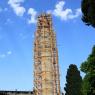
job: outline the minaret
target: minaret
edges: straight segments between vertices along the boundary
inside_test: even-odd
[[[56,43],[56,35],[54,31],[53,32],[52,23],[52,19],[50,14],[40,14],[42,15],[38,16],[37,27],[37,29],[35,33],[34,51],[34,83],[35,95],[60,95],[60,81],[58,60],[58,51]]]

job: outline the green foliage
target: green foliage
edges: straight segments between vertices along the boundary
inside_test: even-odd
[[[89,56],[86,61],[81,64],[81,71],[82,71],[86,74],[84,78],[83,84],[82,88],[83,86],[83,91],[84,95],[95,95],[95,45],[92,50],[92,52]]]
[[[95,27],[95,0],[82,0],[81,5],[81,9],[83,14],[82,17],[82,21],[86,23],[86,25],[90,25],[94,27]]]
[[[82,95],[81,92],[81,87],[82,79],[80,75],[80,71],[78,69],[76,65],[72,64],[68,67],[70,68],[67,70],[66,81],[68,83],[64,84],[66,85],[64,89],[66,91],[65,95]]]
[[[90,85],[88,81],[88,77],[90,77],[86,75],[83,80],[82,87],[83,95],[87,95],[87,91],[89,90]]]

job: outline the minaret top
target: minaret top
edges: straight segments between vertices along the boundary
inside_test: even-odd
[[[41,13],[38,17],[38,19],[42,17],[47,18],[51,18],[51,14],[43,13]]]
[[[38,22],[38,27],[41,27],[48,28],[52,27],[52,19],[51,14],[42,13],[42,14],[38,16],[38,20],[37,24]]]

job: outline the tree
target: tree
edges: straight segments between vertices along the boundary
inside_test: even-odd
[[[67,84],[66,82],[65,87],[64,89],[66,93],[64,94],[67,95],[82,95],[81,90],[82,79],[80,75],[80,71],[78,69],[76,65],[72,64],[71,64],[68,69],[67,71],[66,80]]]
[[[81,5],[82,15],[83,13],[82,17],[82,21],[87,25],[92,25],[90,26],[95,27],[95,0],[82,0]]]
[[[88,79],[88,76],[86,75],[83,80],[82,85],[82,91],[83,95],[87,95],[87,91],[89,90],[90,83],[89,85]]]
[[[83,89],[84,95],[95,95],[95,45],[92,50],[92,52],[88,57],[86,61],[81,64],[81,72],[82,70],[85,74],[84,80],[83,83]],[[87,84],[87,87],[84,85]]]

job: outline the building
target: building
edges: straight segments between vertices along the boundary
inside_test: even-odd
[[[37,29],[35,33],[34,51],[34,83],[35,95],[60,95],[60,81],[58,60],[58,51],[56,43],[56,35],[53,29],[52,24],[52,19],[50,14],[40,14],[42,15],[38,16],[37,27]]]
[[[5,91],[1,90],[0,93],[0,95],[34,95],[32,91]]]

